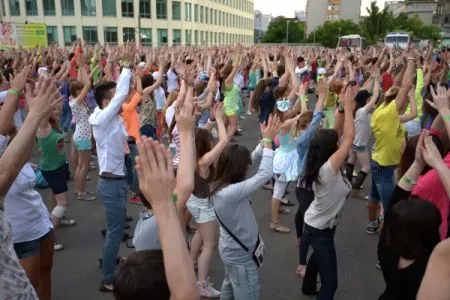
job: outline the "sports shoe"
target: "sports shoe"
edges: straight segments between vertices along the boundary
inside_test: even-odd
[[[56,242],[54,242],[54,251],[60,251],[64,249],[64,246],[63,245]]]
[[[382,269],[381,266],[380,262],[381,261],[377,260],[376,267],[379,271],[380,270]]]
[[[129,201],[130,203],[138,205],[143,205],[139,196],[135,196],[129,199]]]
[[[82,201],[92,201],[96,200],[96,197],[93,195],[86,192],[82,193],[78,193],[76,199]]]
[[[77,224],[76,220],[72,219],[69,219],[65,217],[63,217],[60,221],[59,226],[62,227],[66,227],[75,226]]]
[[[371,234],[369,235],[373,235],[377,233],[379,228],[379,224],[378,219],[377,221],[371,222],[369,222],[367,226],[366,233]]]
[[[200,282],[197,283],[199,290],[200,296],[204,298],[219,298],[221,293],[217,290],[213,288],[213,285],[208,278],[206,281]]]

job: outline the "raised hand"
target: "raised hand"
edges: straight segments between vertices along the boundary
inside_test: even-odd
[[[13,89],[19,92],[21,92],[25,87],[27,81],[28,75],[29,77],[31,67],[29,66],[27,66],[22,69],[22,71],[15,77],[14,78],[11,74],[9,80],[10,80],[10,84],[12,90]]]
[[[260,129],[261,135],[263,138],[267,138],[273,140],[280,130],[281,128],[282,123],[280,121],[279,117],[276,115],[271,114],[269,117],[268,122],[265,124],[260,124]]]
[[[187,93],[185,101],[178,101],[175,107],[175,118],[177,123],[177,127],[179,131],[189,131],[193,130],[195,126],[196,116],[195,114],[196,110],[191,96]]]
[[[436,169],[439,165],[444,163],[440,153],[432,139],[431,135],[426,135],[424,138],[424,142],[422,146],[422,153],[424,161],[430,166]]]
[[[27,93],[28,96],[33,96],[33,99],[27,99],[30,114],[36,114],[40,119],[52,111],[57,106],[62,103],[62,97],[54,79],[40,79],[35,89],[34,93]]]
[[[439,111],[449,108],[450,104],[449,99],[449,97],[445,88],[439,85],[438,85],[436,91],[431,85],[430,89],[431,95],[432,93],[433,102],[429,101],[431,100],[426,99],[427,103],[435,109]]]
[[[138,146],[138,150],[139,154],[136,158],[136,166],[139,182],[139,188],[146,198],[151,204],[156,209],[162,205],[174,205],[171,201],[176,182],[173,169],[171,155],[165,146],[144,136]]]

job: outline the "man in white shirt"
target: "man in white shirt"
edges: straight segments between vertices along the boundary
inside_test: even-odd
[[[306,75],[308,70],[308,66],[306,65],[305,60],[304,58],[300,56],[300,57],[297,58],[297,65],[295,69],[295,73],[300,83],[302,83],[305,75]]]
[[[157,114],[157,129],[156,129],[158,139],[161,135],[161,126],[160,126],[162,118],[163,118],[162,113],[166,100],[166,96],[164,88],[163,89],[161,86],[154,90],[154,95],[156,104]],[[157,71],[152,74],[153,77],[156,82],[157,79],[162,74],[162,71],[161,72]],[[162,66],[161,68],[160,66],[160,70],[162,70]]]
[[[133,56],[132,46],[126,44],[124,57],[122,58],[123,68],[116,85],[113,81],[99,85],[95,90],[95,98],[98,105],[89,119],[96,142],[100,176],[97,193],[103,203],[106,219],[106,233],[102,258],[102,276],[99,290],[105,292],[114,290],[112,286],[116,264],[116,259],[123,236],[125,221],[125,213],[127,197],[127,185],[124,162],[125,152],[128,136],[120,113],[123,102],[127,99],[132,72],[130,68]]]

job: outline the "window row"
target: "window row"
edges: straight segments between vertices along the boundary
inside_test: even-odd
[[[192,3],[185,2],[185,16],[184,21],[192,21],[192,15],[194,15],[194,21],[203,23],[251,29],[254,22],[250,19],[196,4],[192,8]],[[75,16],[75,11],[74,0],[39,0],[43,3],[44,16],[56,16],[55,1],[61,1],[62,16]],[[96,16],[96,5],[101,1],[91,0],[79,0],[80,2],[82,16]],[[108,17],[117,17],[117,12],[116,1],[112,0],[101,0],[103,16]],[[121,0],[121,13],[122,17],[135,17],[134,6],[134,0]],[[167,0],[154,0],[156,3],[156,19],[168,19]],[[139,0],[139,16],[142,18],[151,18],[151,0]],[[25,0],[25,10],[27,16],[38,16],[37,0]],[[181,11],[181,5],[180,1],[171,1],[172,13],[171,20],[182,20]],[[20,16],[20,0],[9,0],[10,16]],[[252,3],[247,1],[241,3]],[[221,2],[229,2],[227,1],[218,1]],[[227,5],[229,3],[221,3]]]
[[[215,2],[220,4],[232,7],[236,9],[250,13],[253,13],[253,3],[247,0],[215,0]]]
[[[194,30],[185,30],[185,44],[189,45],[194,44],[225,44],[241,42],[242,43],[252,43],[252,36],[248,35],[231,34],[223,33]],[[82,37],[84,41],[89,44],[94,44],[98,42],[98,29],[94,26],[82,26]],[[105,27],[103,31],[104,39],[104,43],[114,44],[118,44],[119,29],[116,27]],[[65,46],[71,46],[77,38],[76,26],[63,26],[63,37]],[[152,28],[141,28],[140,33],[140,40],[142,45],[147,46],[152,46]],[[168,29],[157,29],[157,46],[169,44]],[[124,27],[122,30],[123,41],[131,40],[135,40],[139,33],[137,29]],[[58,43],[58,37],[57,26],[47,26],[47,38],[49,44]],[[182,29],[172,29],[172,44],[182,44]]]

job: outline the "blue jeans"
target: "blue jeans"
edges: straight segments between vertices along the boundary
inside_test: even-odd
[[[64,102],[63,105],[63,109],[60,117],[60,121],[61,129],[65,132],[67,132],[71,124],[72,116],[72,114],[69,103],[68,102]]]
[[[371,161],[372,183],[369,201],[376,203],[381,202],[383,206],[385,213],[388,211],[389,203],[396,185],[395,178],[395,172],[396,166],[382,166],[372,160]]]
[[[133,193],[137,193],[138,189],[137,172],[136,174],[135,163],[135,159],[138,153],[136,145],[134,144],[129,143],[128,145],[130,150],[130,153],[125,155],[125,163],[127,174],[127,182],[130,187],[130,189]]]
[[[221,289],[221,293],[220,300],[259,300],[259,292],[260,288],[258,267],[254,261],[251,260],[245,263],[233,265],[225,264],[225,277]]]
[[[317,275],[320,274],[321,287],[316,299],[319,300],[329,300],[334,299],[334,295],[338,285],[337,260],[334,242],[335,229],[328,229],[320,230],[305,224],[305,228],[302,237],[302,244],[304,240],[312,247],[313,252],[308,262],[302,288],[303,293],[307,294],[311,294],[315,292],[317,288]]]
[[[102,200],[105,211],[106,227],[106,234],[103,249],[103,253],[102,258],[103,262],[102,267],[102,275],[101,282],[105,284],[111,284],[113,281],[116,264],[116,260],[123,236],[125,219],[127,194],[127,183],[125,179],[109,179],[99,178],[97,193],[101,200]]]

